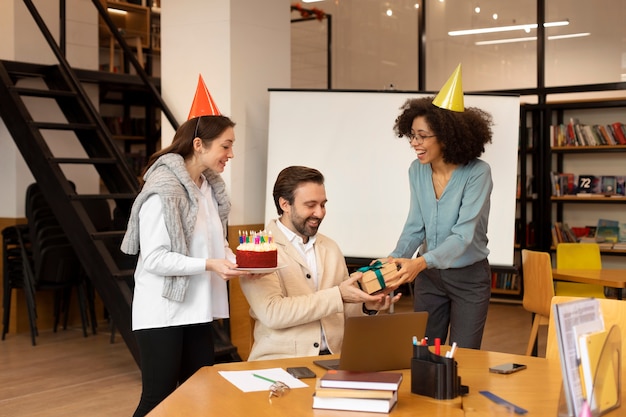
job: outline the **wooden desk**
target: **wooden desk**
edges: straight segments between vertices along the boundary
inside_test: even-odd
[[[559,361],[519,355],[464,349],[458,349],[456,357],[463,384],[469,386],[470,394],[451,400],[438,400],[410,393],[411,378],[409,370],[403,370],[404,379],[400,388],[398,403],[391,412],[391,417],[415,416],[418,411],[420,415],[437,416],[480,416],[497,415],[499,407],[479,393],[480,390],[487,390],[529,411],[529,415],[540,416],[556,416],[561,388],[561,371]],[[270,405],[267,392],[257,392],[243,393],[217,373],[222,370],[246,370],[294,366],[308,366],[320,377],[327,371],[311,363],[316,357],[266,361],[231,363],[202,368],[150,413],[149,417],[253,416],[257,417],[330,416],[357,417],[378,416],[382,414],[312,409],[312,396],[314,392],[315,379],[304,379],[309,388],[293,389],[288,395],[275,399]],[[517,362],[526,364],[528,369],[509,375],[492,374],[487,370],[490,366],[506,362]],[[618,409],[606,416],[617,416],[622,409]],[[626,383],[621,396],[626,395]]]
[[[618,289],[617,294],[618,299],[623,299],[623,291],[626,286],[626,269],[609,269],[591,270],[569,269],[553,269],[553,279],[557,280],[573,282],[599,285]]]

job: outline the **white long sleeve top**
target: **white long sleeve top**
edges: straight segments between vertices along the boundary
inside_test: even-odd
[[[205,323],[217,318],[227,318],[229,314],[226,282],[216,274],[205,270],[206,259],[218,259],[225,258],[235,262],[235,257],[224,238],[223,227],[218,212],[217,203],[206,180],[204,180],[201,188],[197,190],[199,209],[189,249],[189,256],[171,251],[171,242],[165,225],[162,201],[158,194],[150,196],[142,205],[139,216],[140,243],[141,248],[135,273],[135,284],[132,308],[132,326],[133,330]],[[164,277],[174,275],[189,276],[189,286],[182,302],[172,301],[162,296]]]

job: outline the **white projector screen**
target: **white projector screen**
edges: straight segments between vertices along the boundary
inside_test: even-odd
[[[272,196],[273,184],[279,172],[287,166],[302,165],[316,168],[324,174],[327,199],[327,212],[319,231],[334,239],[347,257],[373,259],[387,256],[394,249],[408,214],[409,198],[408,168],[416,156],[404,138],[398,138],[393,131],[394,122],[406,100],[427,95],[422,93],[388,92],[353,92],[270,90],[270,108],[265,216],[266,223],[277,215]],[[513,266],[520,99],[516,96],[465,95],[465,105],[483,109],[493,116],[493,143],[488,145],[482,157],[491,167],[494,186],[492,191],[488,233],[490,254],[488,259],[492,266]]]

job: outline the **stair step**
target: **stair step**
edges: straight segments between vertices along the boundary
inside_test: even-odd
[[[86,123],[67,123],[45,122],[31,122],[31,125],[35,127],[40,129],[55,130],[96,130],[97,128],[96,124]]]
[[[91,237],[95,240],[106,240],[116,238],[121,238],[125,235],[125,230],[115,230],[117,231],[113,231],[99,232],[91,233]]]
[[[65,90],[45,90],[33,88],[16,87],[12,89],[19,94],[23,96],[40,97],[49,98],[76,97],[76,94],[74,92]]]
[[[13,61],[6,61],[2,60],[2,64],[6,67],[7,71],[12,77],[19,78],[40,78],[44,76],[49,71],[50,65],[28,63]]]

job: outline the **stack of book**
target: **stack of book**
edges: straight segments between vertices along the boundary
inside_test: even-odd
[[[319,379],[313,399],[313,409],[324,409],[389,413],[397,401],[397,392],[402,381],[403,377],[402,373],[392,372],[356,372],[340,370],[329,370],[323,377]]]

